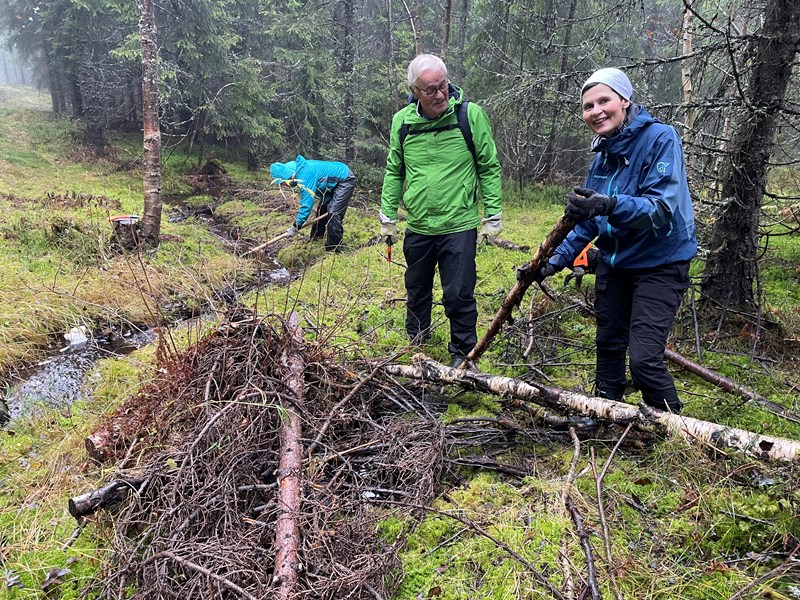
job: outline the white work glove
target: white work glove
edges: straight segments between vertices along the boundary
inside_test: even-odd
[[[297,234],[298,233],[298,229],[295,224],[292,224],[286,231],[284,235],[288,239],[294,238]]]
[[[380,230],[380,236],[382,240],[385,240],[388,245],[392,245],[397,242],[399,238],[398,236],[396,220],[391,219],[389,218],[381,212],[379,212],[379,220],[381,225]]]
[[[477,237],[477,244],[481,244],[484,240],[490,243],[494,242],[502,231],[502,211],[496,214],[482,220],[482,224]]]

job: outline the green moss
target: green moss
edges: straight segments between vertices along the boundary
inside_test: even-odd
[[[50,163],[36,152],[32,151],[0,151],[0,161],[5,161],[12,164],[34,169],[50,166]]]

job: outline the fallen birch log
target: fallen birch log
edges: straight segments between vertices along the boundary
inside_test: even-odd
[[[243,253],[241,256],[245,256],[252,253],[262,249],[282,239],[286,238],[288,234],[285,231],[284,233],[274,237],[259,245]],[[312,224],[328,216],[327,212],[308,220],[303,226],[304,227]]]
[[[413,365],[392,364],[384,367],[386,373],[424,381],[432,381],[456,384],[471,389],[517,398],[544,406],[618,423],[632,423],[641,430],[652,430],[653,425],[659,425],[672,435],[678,435],[692,442],[699,442],[718,449],[731,449],[761,460],[777,460],[791,462],[800,460],[800,442],[793,440],[763,435],[714,423],[708,422],[647,407],[643,409],[630,404],[589,396],[555,387],[534,383],[530,384],[517,379],[464,369],[452,369],[434,361],[415,357]]]
[[[304,402],[305,394],[303,378],[304,362],[298,348],[303,338],[298,315],[293,312],[289,315],[288,325],[292,340],[284,351],[284,360],[290,371],[286,381],[286,385],[294,397],[294,406],[282,406],[286,412],[280,432],[280,457],[277,472],[279,487],[277,499],[279,510],[276,522],[275,537],[276,554],[273,583],[276,587],[276,599],[281,600],[290,600],[296,597],[296,588],[302,564],[298,556],[298,550],[300,546],[300,532],[299,521],[302,483],[300,476],[302,469],[302,429],[300,415]]]
[[[576,223],[562,215],[558,220],[539,247],[533,258],[529,262],[524,270],[527,275],[516,282],[503,301],[499,309],[484,335],[468,355],[468,362],[475,363],[480,357],[494,338],[498,334],[516,306],[520,304],[524,294],[533,282],[533,277],[547,261],[554,251],[574,227]]]
[[[665,347],[665,358],[689,372],[729,393],[739,396],[743,399],[754,403],[771,413],[792,422],[800,423],[800,417],[778,403],[770,400],[755,391],[693,361],[673,350]],[[570,299],[585,313],[592,317],[596,316],[593,306],[582,299],[571,297]],[[546,286],[548,295],[555,298],[555,295],[550,287]]]

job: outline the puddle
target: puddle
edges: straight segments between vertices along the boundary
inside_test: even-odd
[[[155,339],[155,334],[152,329],[110,339],[92,338],[82,344],[72,345],[65,341],[65,345],[61,350],[15,377],[17,383],[11,382],[3,399],[7,405],[11,420],[22,417],[32,416],[41,408],[63,408],[84,397],[86,378],[92,376],[91,371],[98,360],[113,356],[122,356],[150,343]]]

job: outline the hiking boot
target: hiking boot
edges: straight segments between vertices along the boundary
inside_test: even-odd
[[[467,360],[465,356],[461,355],[456,355],[452,357],[452,358],[449,364],[449,368],[460,368]]]

